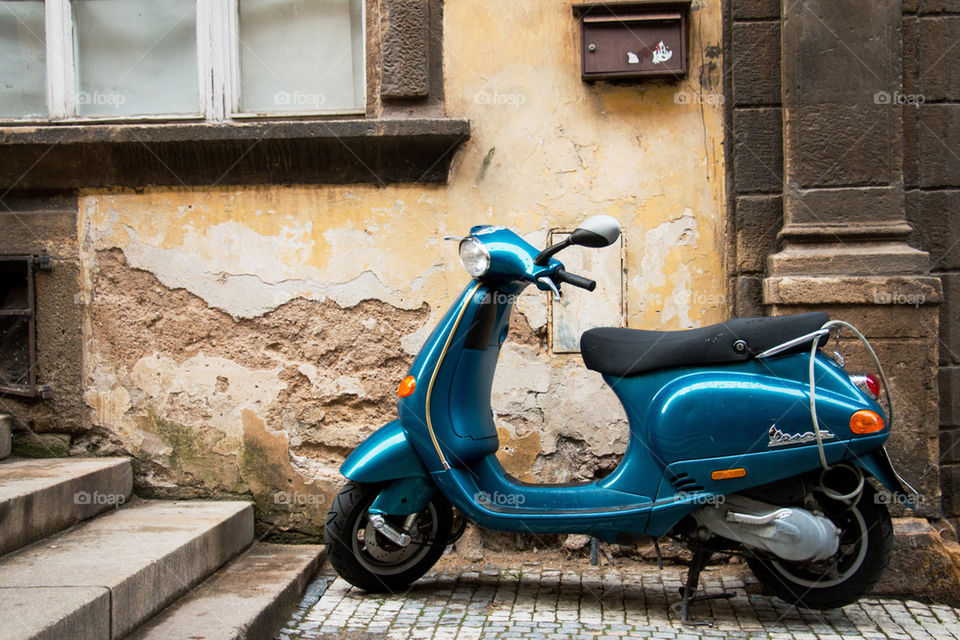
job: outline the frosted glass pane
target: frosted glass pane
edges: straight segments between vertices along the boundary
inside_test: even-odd
[[[194,0],[74,0],[72,4],[77,44],[77,115],[118,115],[199,113],[200,107],[196,38],[196,8]]]
[[[47,117],[43,2],[37,1],[0,1],[0,117]]]
[[[363,34],[361,0],[240,0],[239,54],[241,71],[240,111],[250,113],[335,111],[361,108],[365,104],[364,85]]]

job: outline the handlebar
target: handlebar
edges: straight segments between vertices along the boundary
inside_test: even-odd
[[[566,283],[592,292],[596,287],[597,283],[595,281],[575,274],[569,273],[562,269],[558,269],[552,276],[553,280],[557,283]]]

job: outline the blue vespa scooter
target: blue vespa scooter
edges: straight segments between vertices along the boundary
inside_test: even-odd
[[[884,497],[865,478],[873,477],[896,496],[916,495],[894,470],[885,451],[890,415],[877,402],[887,387],[878,359],[858,331],[821,313],[742,319],[685,331],[653,331],[597,327],[582,334],[581,353],[587,367],[602,374],[626,410],[631,437],[625,455],[612,474],[590,482],[556,485],[528,484],[511,477],[497,460],[498,440],[490,404],[491,387],[515,297],[530,283],[558,298],[565,284],[592,291],[597,283],[567,272],[554,256],[568,246],[605,247],[620,237],[620,223],[608,216],[594,216],[559,243],[540,251],[504,226],[476,226],[459,244],[460,259],[472,279],[427,339],[399,388],[399,418],[384,425],[355,449],[340,468],[348,481],[331,506],[324,531],[330,563],[347,582],[369,591],[399,591],[426,573],[454,538],[452,509],[485,528],[512,532],[589,534],[605,541],[630,542],[641,536],[671,536],[695,552],[680,603],[685,620],[706,560],[715,552],[742,553],[762,585],[788,602],[815,609],[833,608],[857,600],[881,577],[891,553],[892,527]],[[820,350],[840,325],[851,328],[871,351],[879,376],[846,373],[839,352],[829,356]]]

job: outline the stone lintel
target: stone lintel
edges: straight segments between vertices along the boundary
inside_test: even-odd
[[[781,251],[768,257],[767,263],[768,273],[772,276],[798,275],[805,276],[849,276],[926,275],[929,271],[929,255],[902,242],[845,242],[843,236],[829,238],[820,237],[821,242],[808,244],[789,244]],[[829,244],[822,240],[832,240]]]
[[[940,279],[932,276],[862,276],[840,275],[812,276],[790,275],[765,278],[763,285],[763,297],[765,305],[874,305],[891,307],[905,305],[912,307],[940,304],[942,292]]]
[[[841,222],[831,223],[789,223],[780,230],[777,235],[778,240],[791,243],[816,242],[820,243],[839,240],[850,241],[859,241],[880,239],[889,240],[899,240],[907,238],[912,232],[912,227],[904,221],[886,223],[878,222],[845,223]]]

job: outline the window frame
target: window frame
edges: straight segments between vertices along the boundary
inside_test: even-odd
[[[200,99],[197,112],[185,114],[77,115],[77,50],[71,0],[39,0],[43,3],[44,19],[45,73],[47,115],[42,117],[0,117],[0,127],[8,125],[187,122],[228,123],[236,121],[294,119],[330,116],[364,116],[367,112],[368,71],[367,66],[367,2],[360,0],[360,63],[359,104],[356,108],[263,112],[240,112],[241,87],[240,83],[239,18],[240,0],[196,0],[196,31],[197,77]]]

